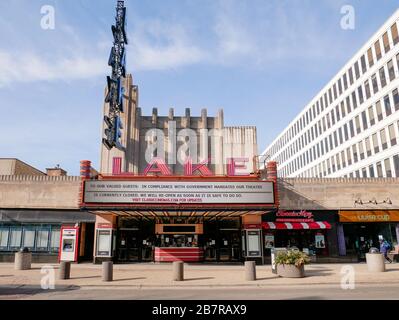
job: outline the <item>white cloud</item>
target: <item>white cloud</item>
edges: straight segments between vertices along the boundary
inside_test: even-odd
[[[138,70],[162,70],[180,67],[197,63],[206,60],[207,54],[200,48],[191,43],[188,35],[183,26],[177,24],[173,25],[162,23],[158,20],[144,21],[137,24],[136,28],[130,37],[130,41],[128,57],[132,64],[133,69]]]
[[[83,57],[62,57],[50,61],[46,58],[36,53],[22,53],[12,54],[0,49],[0,86],[4,86],[11,83],[18,82],[50,81],[59,80],[64,80],[85,79],[106,74],[107,70],[106,60],[95,57],[91,58]]]

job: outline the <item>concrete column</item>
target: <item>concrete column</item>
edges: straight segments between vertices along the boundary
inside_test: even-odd
[[[255,261],[246,261],[245,264],[245,280],[248,281],[255,281],[256,279],[256,266]]]
[[[399,246],[399,224],[397,224],[396,227],[396,237],[397,243]]]
[[[111,261],[106,261],[102,262],[102,280],[106,282],[111,281],[113,281],[113,262]]]
[[[176,281],[184,281],[184,263],[181,261],[176,261],[174,262],[173,263],[173,280]]]
[[[29,252],[17,252],[15,253],[15,257],[14,266],[15,270],[27,270],[31,269],[31,264],[32,254]]]
[[[72,263],[63,261],[60,263],[59,272],[59,279],[62,280],[70,279],[70,274],[71,264]]]
[[[338,246],[338,248],[340,257],[341,256],[346,256],[346,246],[345,242],[344,229],[342,224],[338,224],[337,227]]]

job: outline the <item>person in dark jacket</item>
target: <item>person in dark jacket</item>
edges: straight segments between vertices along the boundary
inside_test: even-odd
[[[383,239],[381,239],[380,242],[380,253],[384,255],[385,259],[390,263],[392,263],[392,261],[388,256],[388,252],[389,254],[390,247],[387,242]]]

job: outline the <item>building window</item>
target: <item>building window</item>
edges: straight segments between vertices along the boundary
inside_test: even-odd
[[[376,104],[377,115],[378,121],[381,121],[383,118],[382,110],[381,106],[381,102],[379,100]]]
[[[353,136],[355,135],[353,122],[352,118],[349,122],[349,125],[351,137],[355,137]]]
[[[362,141],[358,143],[359,151],[360,160],[363,160],[364,158],[364,150]]]
[[[387,139],[385,129],[381,129],[383,130],[380,130],[380,137],[381,141],[382,149],[383,150],[387,149]]]
[[[369,173],[371,178],[374,178],[375,176],[374,171],[374,167],[375,166],[371,165],[369,167]]]
[[[371,146],[370,139],[368,136],[365,140],[366,147],[366,151],[367,157],[371,156]]]
[[[381,49],[379,41],[377,40],[374,45],[375,49],[376,56],[377,58],[377,62],[380,58],[381,60],[382,55],[381,54]]]
[[[384,49],[385,53],[389,52],[390,48],[389,40],[388,38],[388,34],[386,31],[383,36],[383,41]]]
[[[14,249],[18,249],[22,246],[21,245],[22,229],[20,228],[13,228],[11,229],[10,244],[10,248]]]
[[[393,90],[393,98],[395,109],[395,111],[398,111],[399,109],[399,98],[398,89],[394,89],[396,90]]]
[[[1,228],[0,231],[0,250],[7,250],[8,246],[9,230],[8,228]]]
[[[343,76],[344,91],[345,90],[349,87],[348,86],[346,72]]]
[[[334,131],[334,147],[337,147],[338,146],[337,131]]]
[[[383,177],[382,167],[381,162],[377,162],[376,166],[377,168],[377,177],[381,177],[379,178]]]
[[[375,73],[373,76],[372,74],[372,78],[371,81],[372,79],[373,92],[375,95],[378,91],[378,85],[376,75]]]
[[[374,153],[377,154],[379,151],[379,147],[377,133],[376,133],[372,135],[372,140],[374,149]]]
[[[353,83],[353,73],[351,67],[348,72],[349,72],[349,80],[351,86]]]
[[[365,87],[366,99],[369,99],[371,97],[371,93],[370,89],[369,82],[367,79],[364,84]]]
[[[362,86],[360,86],[358,87],[359,103],[362,104],[364,100],[363,95],[363,93]]]
[[[394,23],[391,27],[391,35],[393,40],[393,44],[396,45],[399,41],[398,31],[396,23]]]
[[[35,230],[24,229],[23,236],[23,246],[28,248],[32,250],[35,246]]]
[[[380,77],[381,88],[384,88],[385,87],[387,83],[385,74],[385,70],[384,67],[383,67],[379,69],[379,73]]]
[[[350,98],[349,95],[346,99],[347,111],[348,115],[351,111],[351,109]]]
[[[338,106],[335,107],[335,112],[337,115],[337,123],[341,118],[339,114]],[[334,110],[331,110],[331,118],[333,121],[333,126],[335,123],[334,114]]]
[[[345,141],[348,141],[349,137],[348,132],[348,128],[346,123],[344,126],[344,131]]]
[[[357,163],[358,161],[358,155],[356,145],[353,145],[352,147],[353,155],[354,163]]]
[[[342,88],[341,79],[339,79],[337,83],[338,83],[338,87],[339,95],[343,94],[342,93]]]
[[[334,100],[337,99],[337,87],[335,83],[333,86],[333,88]]]
[[[393,146],[397,144],[396,134],[395,132],[394,125],[392,124],[390,125],[389,125],[388,129],[390,142],[391,144],[391,146]]]
[[[391,109],[390,100],[388,95],[387,94],[384,98],[384,102],[385,108],[386,116],[390,116],[392,113]]]
[[[56,252],[60,251],[59,250],[60,242],[60,230],[58,229],[52,229],[50,243],[51,251]]]
[[[392,172],[391,168],[390,159],[388,158],[389,159],[385,159],[384,162],[386,177],[392,177]]]
[[[340,144],[343,144],[343,139],[342,128],[339,128],[338,130],[339,134],[339,138]]]
[[[367,178],[367,168],[363,168],[362,171],[362,176],[363,178]]]
[[[340,159],[339,158],[339,154],[336,155],[337,170],[340,170],[341,168]]]
[[[387,66],[388,68],[389,80],[392,81],[395,79],[395,72],[392,59],[388,62]]]
[[[358,135],[361,131],[360,122],[360,120],[359,116],[356,116],[355,121],[356,128],[356,132]]]
[[[48,250],[49,236],[49,230],[39,230],[37,231],[36,244],[36,249],[39,251],[46,251]]]
[[[341,113],[343,119],[346,115],[345,107],[344,102],[345,101],[342,101],[340,107],[341,105]],[[338,114],[337,115],[338,117]]]
[[[363,128],[363,130],[366,130],[368,127],[367,120],[366,111],[363,111],[361,114],[362,118]]]
[[[375,124],[375,120],[374,111],[372,106],[371,105],[368,109],[368,111],[370,122],[370,126],[373,126]]]
[[[329,137],[329,142],[330,150],[334,149],[333,148],[333,145],[332,134],[330,134]]]
[[[355,70],[355,74],[356,80],[360,77],[359,66],[358,67],[358,63],[357,61],[354,65]]]
[[[373,48],[369,48],[367,52],[368,59],[369,65],[369,67],[372,67],[374,64],[372,49]]]
[[[346,150],[347,158],[348,166],[352,164],[351,148],[349,148]]]
[[[328,91],[329,103],[331,104],[333,100],[332,97],[332,92],[331,87]]]
[[[341,153],[342,165],[342,167],[345,168],[346,166],[345,153],[343,150]]]
[[[367,70],[366,62],[365,57],[366,56],[362,55],[361,60],[362,73],[364,74]]]
[[[352,93],[353,110],[354,109],[358,108],[357,107],[357,104],[356,93],[354,90]]]
[[[395,155],[393,158],[394,166],[395,175],[398,179],[399,177],[399,155]]]

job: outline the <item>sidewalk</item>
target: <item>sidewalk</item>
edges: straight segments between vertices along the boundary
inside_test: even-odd
[[[114,282],[103,282],[101,278],[102,270],[101,265],[85,264],[72,264],[71,269],[71,280],[58,280],[58,265],[53,265],[55,272],[56,285],[85,288],[124,288],[128,287],[143,288],[169,287],[176,288],[246,287],[292,286],[315,285],[340,285],[342,276],[340,272],[343,266],[352,266],[355,271],[355,284],[399,284],[399,264],[386,264],[387,273],[369,273],[366,264],[317,264],[305,266],[306,277],[299,279],[281,278],[271,272],[271,265],[257,266],[257,281],[244,281],[244,265],[229,266],[223,265],[185,265],[185,282],[172,282],[172,264],[156,264],[150,263],[144,264],[114,265]],[[16,271],[13,264],[3,263],[0,267],[0,287],[40,286],[41,280],[44,275],[41,271],[43,264],[33,264],[31,270],[21,271]]]

